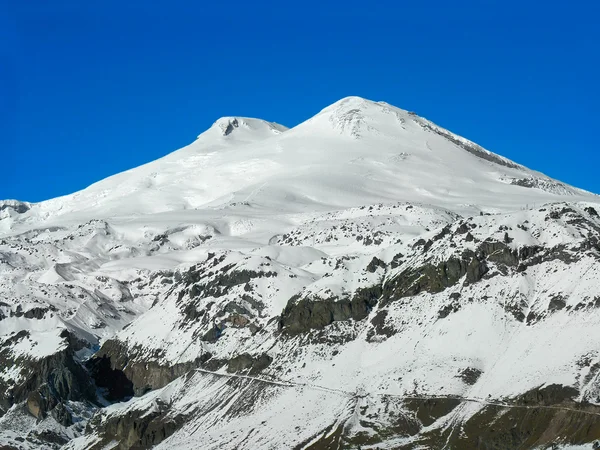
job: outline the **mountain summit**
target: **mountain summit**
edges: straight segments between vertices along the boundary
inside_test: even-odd
[[[36,204],[0,201],[0,447],[14,449],[294,449],[298,448],[475,449],[591,449],[600,445],[600,207],[598,197],[517,164],[406,110],[356,97],[344,98],[291,129],[261,119],[222,117],[187,146],[157,160],[100,181],[79,192]]]
[[[347,97],[327,107],[313,117],[289,130],[282,125],[257,119],[237,117],[225,117],[218,120],[193,143],[158,160],[105,179],[77,193],[34,205],[30,213],[17,220],[43,220],[50,224],[83,213],[97,218],[138,215],[243,202],[260,204],[276,210],[325,210],[331,206],[356,206],[379,201],[404,201],[428,203],[464,214],[474,214],[481,210],[501,212],[518,209],[529,204],[539,204],[566,196],[590,196],[585,192],[571,187],[503,158],[412,113],[381,102],[375,102],[358,97]]]
[[[259,119],[240,117],[222,117],[214,123],[209,132],[216,131],[223,136],[234,136],[237,138],[244,134],[255,139],[266,138],[270,136],[279,134],[287,130],[285,126],[269,122]],[[201,134],[199,138],[203,135]]]

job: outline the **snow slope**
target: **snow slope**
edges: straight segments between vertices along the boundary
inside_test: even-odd
[[[404,110],[359,98],[349,97],[338,102],[293,129],[255,119],[223,117],[191,144],[158,160],[103,180],[77,193],[34,205],[24,214],[26,222],[42,220],[46,223],[94,218],[137,217],[141,215],[188,210],[202,210],[206,214],[216,209],[246,202],[268,209],[270,213],[323,211],[382,202],[405,201],[424,203],[451,209],[463,213],[476,213],[480,210],[504,211],[555,200],[565,195],[583,196],[587,194],[496,156],[496,162],[486,159],[491,153]],[[537,180],[538,188],[524,188],[513,183],[519,180]],[[464,148],[477,149],[479,155],[469,151]]]

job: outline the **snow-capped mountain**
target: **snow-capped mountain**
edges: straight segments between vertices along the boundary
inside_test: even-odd
[[[416,115],[382,102],[349,96],[293,128],[253,118],[223,117],[191,144],[160,159],[105,179],[77,193],[35,204],[7,200],[0,203],[0,442],[6,448],[132,449],[435,448],[538,448],[576,446],[591,448],[600,436],[600,281],[600,201],[598,196],[552,179],[495,154]]]

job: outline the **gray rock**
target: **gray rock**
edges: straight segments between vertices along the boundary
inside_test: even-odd
[[[351,300],[334,298],[326,299],[300,299],[292,296],[281,315],[280,322],[280,329],[289,334],[305,333],[311,330],[319,330],[336,321],[363,320],[377,303],[382,291],[378,285],[370,288],[359,289]]]
[[[255,357],[247,353],[243,353],[229,360],[227,368],[227,372],[232,373],[247,372],[251,375],[255,375],[259,373],[271,364],[272,358],[265,353]]]

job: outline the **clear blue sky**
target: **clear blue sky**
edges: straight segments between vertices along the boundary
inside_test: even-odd
[[[600,193],[598,129],[600,34],[598,1],[436,1],[297,1],[293,2],[235,1],[157,1],[153,2],[11,1],[0,2],[0,197],[37,201],[72,192],[110,175],[152,160],[189,143],[220,116],[239,115],[262,118],[294,126],[343,96],[353,95],[382,100],[417,113],[500,154],[559,179]]]

